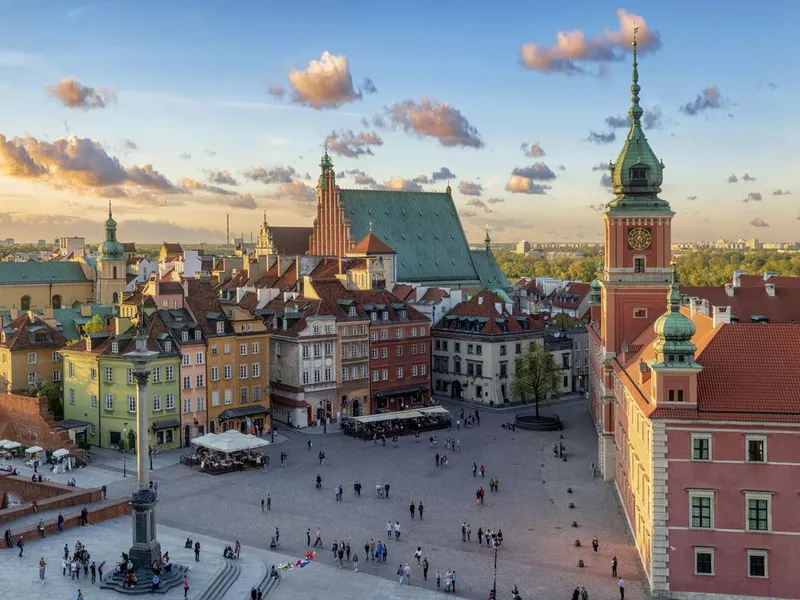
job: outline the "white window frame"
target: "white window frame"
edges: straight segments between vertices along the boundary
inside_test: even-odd
[[[109,411],[113,411],[113,394],[111,393],[106,393],[105,396],[104,400],[104,404],[105,410]]]
[[[202,352],[197,352],[196,355],[196,365],[203,365],[205,361],[204,360],[204,353]]]
[[[165,351],[165,352],[170,353],[172,352],[172,342],[170,341],[165,341],[164,345]]]
[[[381,358],[388,358],[388,348],[384,346],[385,347],[381,348]]]
[[[309,345],[304,343],[301,347],[301,354],[303,359],[307,359],[310,358],[310,352]],[[279,345],[276,345],[276,352],[278,352],[280,347]],[[280,356],[279,352],[277,356]]]
[[[715,530],[715,492],[712,490],[704,490],[694,489],[688,491],[689,499],[689,529],[694,530]],[[693,526],[692,515],[692,502],[693,498],[705,498],[710,499],[710,527]]]
[[[248,353],[248,348],[246,343],[241,343],[240,346],[240,356],[246,356]]]
[[[224,334],[225,331],[225,327],[224,322],[220,321],[216,323],[216,333],[219,334]]]
[[[646,319],[648,316],[648,311],[647,307],[633,307],[633,319]]]
[[[167,410],[171,410],[175,408],[175,397],[174,393],[167,393],[166,396],[166,408]]]
[[[152,383],[160,383],[161,381],[161,371],[160,367],[153,367],[152,372]]]
[[[395,330],[396,335],[396,339],[403,339],[403,329],[401,328],[399,328]]]
[[[260,344],[257,342],[252,342],[251,354],[256,355],[260,352]]]
[[[191,408],[192,404],[192,402],[191,398],[185,398],[184,401],[183,412],[186,413],[190,413],[192,412]]]
[[[698,576],[715,576],[715,549],[710,547],[694,547],[694,574]],[[702,553],[703,554],[710,554],[711,558],[711,573],[704,573],[698,572],[697,567],[697,555]]]
[[[154,412],[163,410],[162,409],[161,395],[159,394],[155,394],[151,397],[153,398],[153,410]]]
[[[230,365],[225,365],[224,368],[223,372],[223,376],[225,380],[229,380],[232,379],[232,366]]]
[[[132,368],[128,368],[127,371],[127,381],[128,385],[133,385],[134,383],[134,369]]]
[[[204,374],[201,373],[196,375],[196,388],[201,388],[205,387]]]
[[[113,369],[111,366],[107,366],[104,368],[105,382],[108,383],[113,383]]]
[[[233,402],[232,390],[230,389],[225,389],[224,392],[224,405],[231,405]]]
[[[166,381],[169,382],[174,381],[174,367],[170,365],[166,365]]]
[[[240,366],[240,373],[239,375],[240,379],[247,379],[248,377],[248,368],[247,364],[243,364],[241,365]]]
[[[231,350],[230,344],[229,343],[225,343],[223,347],[223,353],[226,354],[230,354]]]
[[[191,357],[189,353],[184,353],[182,356],[182,362],[183,366],[191,366]]]
[[[128,406],[127,411],[131,414],[135,414],[136,412],[136,399],[135,395],[129,395],[127,396]]]
[[[385,368],[381,370],[381,377],[383,381],[389,380],[388,379],[388,370],[389,369]]]
[[[767,436],[763,435],[745,435],[745,462],[752,464],[764,464],[768,462],[767,445]],[[763,461],[751,461],[749,453],[749,445],[750,441],[761,441],[763,444]]]
[[[69,390],[69,404],[74,406],[75,402],[75,391],[72,387]]]
[[[53,351],[52,354],[52,361],[55,362],[60,361],[61,359],[61,354],[57,351]]]
[[[98,397],[96,394],[92,394],[91,397],[91,404],[92,408],[97,408],[98,406]]]
[[[747,559],[746,568],[747,578],[760,579],[769,579],[769,551],[762,549],[747,549],[746,555]],[[765,574],[762,576],[755,576],[750,574],[750,560],[751,556],[763,556],[765,559]]]
[[[219,381],[219,367],[215,366],[211,368],[211,381],[215,381],[213,382]]]
[[[376,369],[372,371],[372,381],[375,382],[379,381],[380,375],[379,370]]]
[[[118,342],[114,341],[111,345],[111,350],[112,354],[118,354],[119,352],[119,346]]]
[[[695,462],[711,462],[713,459],[713,443],[711,434],[703,433],[693,433],[691,436],[691,445],[690,449],[691,455],[691,460]],[[699,458],[695,458],[694,452],[695,448],[695,440],[703,439],[708,441],[708,459]]]
[[[261,376],[260,369],[260,363],[256,362],[257,363],[252,363],[251,367],[251,371],[252,377],[256,378]]]
[[[310,375],[308,371],[303,371],[302,374],[302,381],[303,385],[308,385],[310,380]]]
[[[373,360],[377,360],[379,355],[379,350],[377,349],[372,349],[372,358]]]
[[[402,379],[404,376],[404,371],[403,367],[397,367],[396,370],[396,378],[398,379]]]
[[[217,390],[213,390],[215,391],[212,391],[211,399],[211,403],[212,407],[216,407],[220,405],[219,391]]]
[[[380,333],[380,339],[383,340],[387,340],[388,338],[388,330],[386,329],[382,329]]]
[[[182,331],[181,334],[181,340],[184,342],[188,342],[189,340],[189,332],[187,331]]]
[[[772,511],[773,505],[771,492],[765,492],[747,491],[745,494],[745,518],[744,529],[748,532],[763,533],[772,532],[773,528],[772,515]],[[767,500],[767,530],[753,529],[749,528],[749,500]]]

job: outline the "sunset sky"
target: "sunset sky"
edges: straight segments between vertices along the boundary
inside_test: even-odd
[[[256,232],[264,209],[274,225],[311,225],[320,155],[327,138],[341,187],[441,190],[450,182],[468,237],[478,240],[487,224],[498,241],[601,241],[601,205],[611,199],[602,163],[616,159],[626,132],[631,68],[630,42],[634,22],[639,26],[641,94],[648,140],[666,166],[662,196],[675,209],[674,241],[742,237],[786,241],[800,239],[800,82],[797,2],[682,1],[625,5],[597,0],[553,3],[460,1],[353,2],[272,2],[207,0],[72,2],[64,0],[0,0],[0,236],[32,241],[79,234],[98,241],[110,197],[123,241],[223,242],[227,212],[233,234]]]

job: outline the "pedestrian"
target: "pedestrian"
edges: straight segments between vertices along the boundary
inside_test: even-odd
[[[257,600],[257,591],[255,588],[251,588],[250,596],[251,600]]]
[[[61,562],[62,564],[62,576],[66,576],[68,565],[68,563],[66,559],[62,558]]]
[[[45,527],[44,523],[42,519],[40,519],[37,528],[39,532],[40,537],[43,538],[45,537]]]
[[[571,598],[571,600],[580,600],[580,589],[577,587],[576,587],[573,592]]]
[[[381,562],[381,559],[383,551],[383,545],[381,540],[379,539],[376,546],[375,552],[375,556],[377,556],[378,563],[379,562]]]
[[[338,545],[337,540],[334,540],[332,547],[333,559],[336,560],[338,549]]]
[[[18,539],[17,544],[16,544],[19,549],[19,557],[23,557],[24,547],[24,541],[22,536],[21,535]]]
[[[100,581],[103,581],[103,573],[105,565],[105,561],[102,561],[98,567],[98,573]]]
[[[595,536],[594,538],[593,536],[592,543],[593,550],[596,554],[598,552],[599,542],[598,538]]]
[[[441,575],[439,571],[437,569],[436,578],[436,584],[437,590],[440,590],[441,588]]]
[[[351,546],[349,542],[350,541],[347,541],[345,546],[346,556],[347,561],[350,561],[351,551]]]
[[[344,550],[343,545],[340,545],[338,551],[338,558],[340,570],[343,566]]]
[[[473,462],[472,471],[473,478],[474,476],[476,478],[478,466],[477,468],[477,463]]]
[[[184,575],[183,582],[184,596],[185,600],[188,596],[189,588],[190,590],[188,579],[188,575]]]
[[[382,562],[385,563],[387,562],[388,550],[388,546],[385,542],[383,546],[382,558]]]
[[[390,488],[390,484],[387,482],[384,487],[385,491],[385,498],[388,499],[389,499]]]
[[[438,452],[437,452],[435,456],[435,459],[436,467],[439,467],[440,465],[440,456]]]
[[[422,553],[421,548],[419,545],[414,553],[414,556],[417,562],[417,566],[420,567],[421,565],[421,559]]]
[[[387,537],[387,538],[391,539],[393,527],[390,521],[387,521],[386,527]]]
[[[410,585],[411,583],[411,572],[410,565],[407,563],[404,569],[404,576],[406,581],[406,585]]]
[[[471,542],[471,528],[469,524],[467,524],[466,531],[467,538],[467,542]]]
[[[97,569],[96,564],[93,560],[90,567],[91,577],[91,583],[94,584],[96,583],[96,573]]]
[[[584,588],[586,587],[581,587],[581,600],[588,600],[589,596],[587,590]]]
[[[494,491],[497,492],[499,491],[499,478],[495,477],[494,480]]]
[[[370,557],[369,554],[370,547],[370,543],[366,540],[364,545],[365,555],[365,561],[368,561]]]
[[[76,600],[84,600],[84,598],[82,594],[81,589],[78,589]]]
[[[375,555],[376,545],[374,538],[371,538],[369,542],[369,553],[372,561],[376,560],[375,559]]]
[[[451,581],[451,589],[454,594],[456,590],[456,574],[455,570],[453,570],[450,577]]]
[[[104,500],[106,499],[107,495],[107,486],[104,484],[101,488],[103,499]]]
[[[402,564],[400,564],[397,573],[398,579],[398,583],[402,585],[404,576],[404,569]]]
[[[421,501],[419,501],[418,506],[417,508],[420,520],[423,520],[423,513],[424,507]]]
[[[280,534],[279,529],[277,526],[275,529],[275,536],[276,544],[279,544],[279,540]]]
[[[412,501],[409,507],[409,509],[412,521],[415,517],[415,512],[416,508],[414,503]]]
[[[612,570],[612,577],[617,577],[617,566],[618,564],[617,557],[614,555],[611,562]]]
[[[466,522],[463,522],[461,528],[462,542],[466,542]]]
[[[58,528],[61,533],[63,533],[64,529],[64,518],[61,512],[60,511],[58,517],[57,521],[58,523]]]
[[[316,534],[316,539],[314,545],[315,548],[318,545],[322,546],[322,542],[321,538],[322,534],[321,532],[321,528],[318,528]]]
[[[359,559],[356,553],[353,556],[353,562],[354,572],[358,572],[358,569]]]
[[[311,535],[310,528],[307,528],[307,547],[310,547],[311,543]]]
[[[620,576],[618,585],[619,585],[620,596],[620,600],[624,600],[625,596],[625,583],[624,581]]]
[[[476,408],[475,415],[475,419],[478,426],[480,426],[480,415],[478,410]]]
[[[69,552],[67,544],[65,544],[64,549],[63,557],[65,560],[69,558]]]
[[[261,504],[261,509],[262,513],[265,512],[265,499],[262,497],[260,504]]]
[[[43,556],[42,558],[41,556],[38,566],[39,577],[42,583],[43,586],[44,584],[45,578],[46,562]]]
[[[200,561],[200,550],[201,546],[199,541],[195,541],[194,547],[195,561],[198,562]]]
[[[429,564],[426,556],[423,560],[422,564],[423,572],[423,577],[427,582],[427,573],[429,568]]]
[[[482,537],[483,539],[483,532],[482,527],[479,527],[478,532],[477,530],[477,535],[479,546],[481,546],[483,542]]]
[[[399,521],[397,521],[394,526],[395,538],[396,541],[399,541],[401,532],[400,530],[400,526]]]
[[[459,418],[457,421],[457,429],[460,430],[460,425],[461,421]]]
[[[480,473],[482,478],[484,478],[485,474],[485,468],[483,464],[480,467]]]

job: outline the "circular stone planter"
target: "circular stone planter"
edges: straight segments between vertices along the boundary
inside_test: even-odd
[[[520,413],[515,416],[514,422],[516,427],[528,430],[545,431],[558,431],[563,429],[563,425],[558,416],[540,414],[537,420],[536,414],[526,413]]]

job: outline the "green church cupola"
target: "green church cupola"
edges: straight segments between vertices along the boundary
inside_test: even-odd
[[[649,144],[643,130],[642,123],[643,109],[640,105],[640,92],[636,33],[639,28],[634,28],[633,51],[633,64],[631,94],[631,106],[628,112],[630,123],[630,128],[621,151],[616,162],[609,162],[613,192],[616,197],[609,205],[609,211],[639,210],[646,211],[669,212],[670,208],[668,202],[658,198],[663,180],[664,165],[655,154]]]
[[[691,340],[696,330],[695,323],[680,312],[681,300],[676,270],[673,264],[671,285],[667,295],[668,310],[656,320],[654,327],[657,339],[654,345],[656,363],[652,366],[677,367],[693,367],[698,366],[694,360],[696,347]]]
[[[487,224],[485,231],[484,245],[486,252],[490,251],[491,243],[489,228]]]
[[[603,267],[602,263],[599,264],[596,276],[591,283],[590,300],[590,304],[596,305],[600,305],[601,303],[602,292],[601,285],[598,278],[602,276]]]
[[[328,153],[327,139],[324,146],[324,153],[320,165],[321,172],[318,181],[318,187],[324,187],[326,179],[327,173],[333,169],[333,163]]]
[[[105,241],[99,246],[99,255],[98,260],[104,261],[119,260],[124,260],[124,245],[118,241],[116,236],[117,224],[112,215],[111,204],[109,200],[109,207],[108,218],[105,223],[106,235]]]

